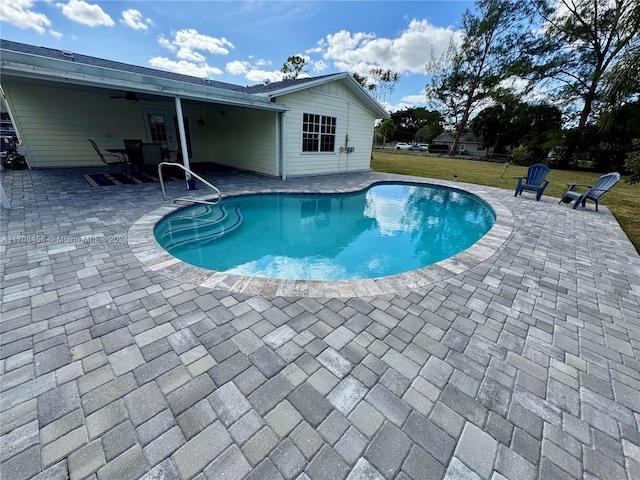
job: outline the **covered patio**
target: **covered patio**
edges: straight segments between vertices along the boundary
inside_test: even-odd
[[[13,208],[1,211],[1,329],[0,477],[8,480],[49,478],[146,479],[457,479],[509,480],[604,478],[636,480],[640,467],[640,257],[606,207],[574,210],[552,198],[513,197],[513,191],[456,183],[497,205],[512,219],[503,240],[450,275],[413,285],[395,285],[384,291],[340,295],[327,288],[309,292],[206,287],[169,276],[141,261],[131,229],[140,219],[163,206],[158,183],[92,188],[81,176],[95,168],[3,171],[2,183]],[[237,171],[222,171],[205,174],[225,194],[276,191],[346,191],[398,176],[370,172],[298,178],[286,181]],[[203,189],[185,193],[185,182],[167,182],[168,197],[207,195]]]
[[[140,152],[131,146],[148,143],[159,144],[164,157],[182,163],[185,167],[214,160],[218,164],[283,179],[300,176],[365,171],[369,170],[375,121],[390,116],[348,72],[242,86],[84,55],[80,53],[19,43],[0,39],[0,52],[2,56],[2,99],[18,138],[19,150],[31,168],[50,168],[103,166],[102,151],[119,155],[121,163],[140,163]]]

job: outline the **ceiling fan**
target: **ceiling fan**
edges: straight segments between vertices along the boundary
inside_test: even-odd
[[[125,95],[123,96],[112,96],[109,98],[114,99],[123,99],[131,103],[137,103],[141,101],[156,102],[156,100],[143,98],[139,98],[136,94],[135,92],[129,91],[124,91]]]

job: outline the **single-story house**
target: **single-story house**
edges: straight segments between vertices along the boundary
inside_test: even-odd
[[[463,133],[459,140],[457,153],[465,153],[471,155],[482,156],[486,156],[486,151],[483,136],[477,137],[471,133]],[[432,142],[434,144],[445,144],[449,147],[453,146],[454,138],[454,134],[444,132],[434,138]]]
[[[1,87],[9,114],[18,135],[21,150],[32,168],[51,167],[97,166],[103,164],[88,140],[93,138],[101,150],[124,148],[123,139],[140,139],[144,142],[160,143],[167,149],[177,151],[186,167],[191,162],[210,162],[281,178],[369,170],[375,121],[388,118],[388,113],[347,73],[343,73],[249,86],[241,86],[86,56],[78,53],[0,40]]]

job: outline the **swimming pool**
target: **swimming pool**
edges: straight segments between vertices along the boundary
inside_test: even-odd
[[[365,190],[346,194],[272,194],[229,197],[216,206],[196,205],[175,211],[160,220],[154,228],[154,235],[159,244],[173,256],[185,262],[208,270],[246,276],[290,280],[313,280],[332,281],[376,278],[394,275],[427,266],[453,256],[470,247],[491,229],[496,220],[495,211],[478,196],[457,189],[433,185],[405,183],[374,184]]]

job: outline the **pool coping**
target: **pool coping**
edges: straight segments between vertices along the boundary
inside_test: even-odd
[[[491,229],[472,246],[454,256],[422,268],[394,275],[369,279],[336,281],[286,280],[246,276],[209,270],[186,263],[173,256],[160,246],[153,233],[155,225],[168,214],[185,207],[185,205],[169,205],[161,207],[145,215],[132,224],[128,232],[128,245],[135,257],[147,268],[173,280],[211,289],[269,297],[313,297],[317,298],[334,297],[344,298],[382,295],[427,286],[463,273],[489,259],[503,246],[513,231],[514,218],[511,212],[499,202],[485,195],[490,187],[402,175],[383,174],[378,178],[371,178],[347,187],[314,189],[298,188],[284,184],[278,188],[235,191],[222,196],[226,198],[247,195],[285,193],[314,194],[353,193],[379,183],[396,182],[430,185],[456,189],[476,195],[493,208],[497,218]],[[193,198],[206,199],[211,195]]]

